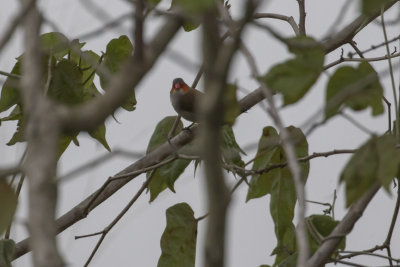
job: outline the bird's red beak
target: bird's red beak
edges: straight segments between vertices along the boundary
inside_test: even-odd
[[[174,86],[175,89],[179,89],[180,88],[180,84],[179,83],[175,83]]]

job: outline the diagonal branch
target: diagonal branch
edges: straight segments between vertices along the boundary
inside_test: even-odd
[[[326,52],[328,53],[334,50],[344,44],[348,43],[352,41],[354,36],[367,25],[377,17],[380,15],[381,10],[377,10],[369,16],[365,15],[361,15],[343,29],[332,36],[323,42],[323,46]],[[398,2],[397,0],[391,0],[385,2],[384,8],[384,12]]]

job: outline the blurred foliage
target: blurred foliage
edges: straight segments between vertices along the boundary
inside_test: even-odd
[[[162,253],[158,262],[158,267],[167,267],[184,266],[186,267],[195,266],[196,252],[197,230],[198,221],[194,217],[194,213],[191,207],[186,203],[179,203],[167,209],[166,214],[167,224],[161,239],[161,247]]]
[[[77,40],[69,41],[63,34],[56,32],[51,32],[40,35],[41,47],[43,53],[42,64],[42,83],[43,93],[55,101],[70,106],[78,105],[89,101],[95,97],[101,95],[94,82],[96,76],[100,76],[100,84],[103,90],[106,90],[108,82],[103,74],[99,69],[103,68],[111,74],[118,72],[121,67],[132,53],[133,47],[127,36],[122,36],[109,42],[106,48],[106,52],[101,56],[91,50],[80,50],[86,43],[81,43]],[[17,121],[17,129],[7,145],[13,145],[19,142],[25,141],[23,132],[25,118],[23,105],[19,90],[20,83],[19,78],[22,74],[22,63],[24,55],[17,57],[17,61],[11,71],[14,76],[7,77],[2,89],[0,99],[0,113],[14,107],[8,116],[1,118],[0,122],[15,120]],[[106,128],[104,122],[88,134],[103,145],[110,152],[110,148],[106,139]],[[79,133],[77,132],[60,137],[59,155],[62,154],[72,141],[77,145],[79,145],[77,138]],[[132,87],[132,94],[121,107],[128,111],[134,111],[136,102],[134,91]]]

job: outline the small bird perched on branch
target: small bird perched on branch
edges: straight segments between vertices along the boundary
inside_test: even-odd
[[[199,99],[203,97],[203,93],[195,89],[190,87],[184,82],[182,78],[175,78],[172,84],[172,88],[170,92],[170,99],[173,107],[177,113],[185,119],[192,122],[198,122],[198,117],[195,111],[195,104]]]

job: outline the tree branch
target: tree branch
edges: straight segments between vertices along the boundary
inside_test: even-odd
[[[329,258],[337,247],[342,239],[344,237],[351,231],[354,225],[361,216],[371,200],[379,189],[381,185],[374,184],[364,195],[351,206],[348,212],[345,216],[321,245],[313,255],[307,262],[307,266],[313,267],[317,267],[322,266],[329,260]]]
[[[173,147],[167,142],[123,170],[118,174],[123,174],[144,168],[158,163],[175,152],[175,148],[179,148],[192,141],[197,130],[197,126],[192,127],[192,131],[183,131],[173,138],[171,140]],[[57,232],[60,233],[78,221],[86,217],[84,210],[87,205],[96,193],[95,191],[94,193],[63,215],[57,220]],[[365,19],[365,17],[361,16],[348,25],[341,31],[334,35],[336,37],[323,42],[326,52],[332,51],[348,41],[347,39],[349,34],[354,36],[357,30]],[[113,181],[99,197],[91,208],[93,209],[106,200],[127,183],[135,177],[131,177],[128,179]],[[265,98],[260,87],[239,101],[242,113],[247,111]],[[25,239],[17,243],[15,258],[22,256],[30,250],[28,243],[30,239]],[[68,113],[67,117],[73,117],[72,114],[78,115],[77,111]],[[374,14],[374,17],[370,17],[369,22],[375,18],[380,14]],[[161,51],[158,53],[153,53],[154,61],[156,55],[160,55]],[[390,5],[386,7],[388,8],[397,1],[390,1]],[[166,45],[163,41],[159,43]],[[100,105],[94,103],[90,105]],[[353,32],[349,33],[351,28]],[[158,47],[163,47],[163,45],[159,45]],[[72,118],[66,121],[71,120],[73,124]],[[164,31],[160,31],[161,35]],[[157,43],[154,39],[153,43]],[[84,110],[81,106],[80,110]],[[80,123],[85,123],[81,121]]]
[[[368,16],[364,15],[361,15],[343,29],[330,37],[322,43],[325,50],[328,53],[339,47],[344,44],[351,42],[354,36],[363,28],[380,15],[381,10],[377,10],[372,14]],[[397,2],[397,0],[392,0],[386,2],[384,6],[384,10],[387,10]]]
[[[23,164],[24,172],[27,176],[29,180],[29,229],[31,236],[30,244],[33,248],[33,261],[35,266],[51,267],[64,266],[62,260],[57,248],[56,238],[55,240],[56,232],[55,215],[57,199],[57,186],[55,182],[58,154],[59,136],[60,135],[58,121],[53,111],[53,104],[44,96],[43,85],[41,81],[42,73],[41,63],[42,57],[40,49],[40,43],[39,36],[41,21],[39,13],[34,4],[27,13],[24,23],[25,29],[25,43],[26,47],[24,55],[23,66],[23,75],[21,80],[22,96],[27,123],[24,130],[26,139],[28,143],[26,159]],[[25,0],[24,5],[30,5],[31,1]]]
[[[299,7],[299,27],[300,35],[306,35],[305,20],[306,16],[305,7],[305,0],[297,0]]]

